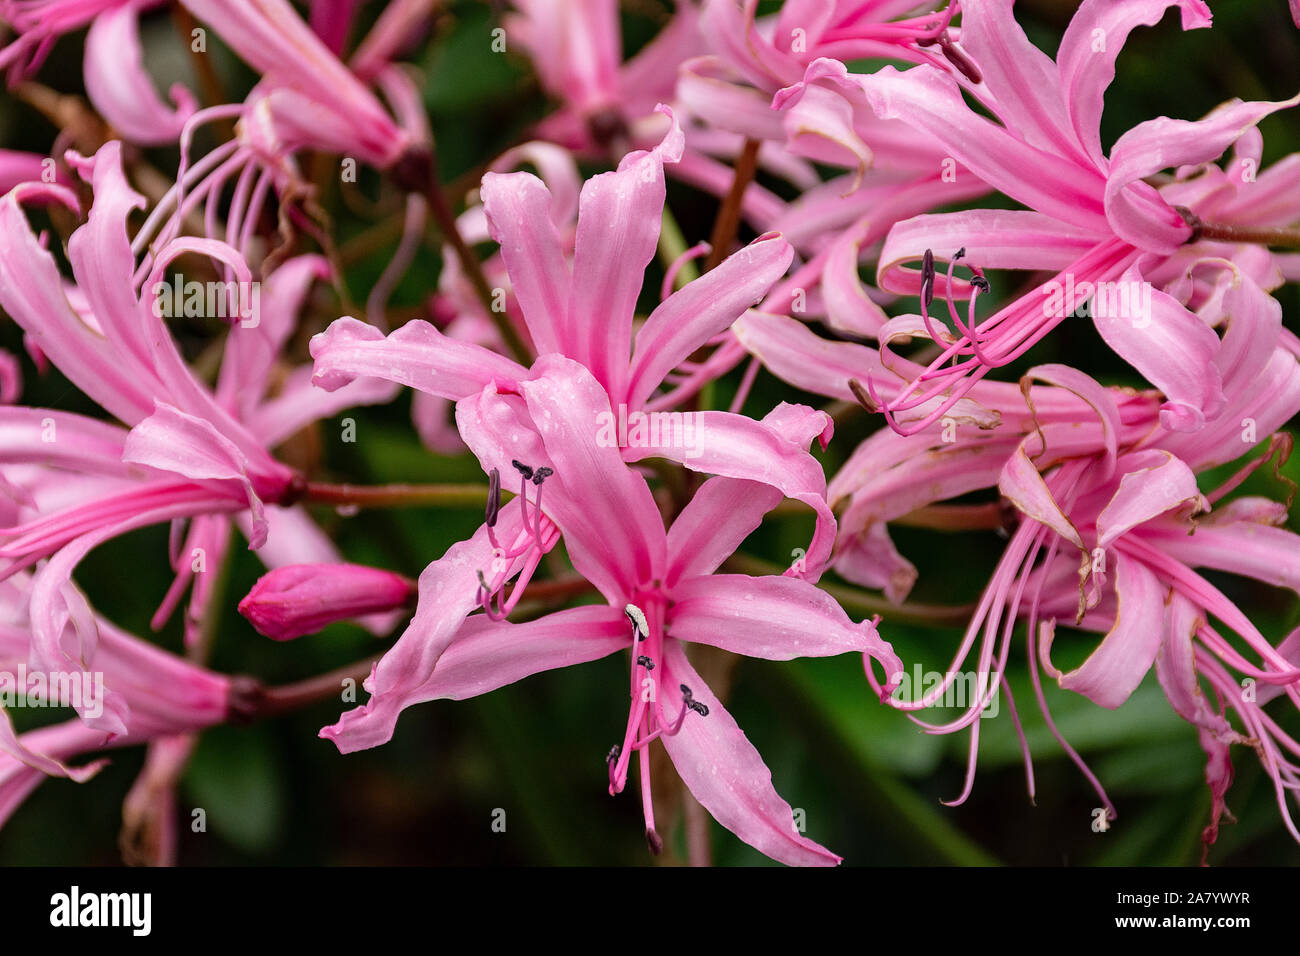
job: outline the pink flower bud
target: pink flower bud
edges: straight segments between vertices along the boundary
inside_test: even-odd
[[[333,622],[402,608],[415,596],[415,582],[403,576],[386,570],[359,565],[338,563],[291,565],[272,570],[261,578],[239,604],[239,610],[260,633],[276,640],[287,640],[318,631]]]

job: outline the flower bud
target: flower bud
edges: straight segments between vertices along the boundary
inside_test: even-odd
[[[318,631],[333,622],[401,608],[412,601],[416,592],[415,581],[387,570],[360,565],[337,563],[290,565],[272,570],[261,578],[239,604],[239,611],[262,634],[276,640],[287,640]]]

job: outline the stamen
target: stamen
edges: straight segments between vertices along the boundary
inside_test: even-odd
[[[624,612],[633,625],[634,629],[634,633],[638,642],[646,640],[649,633],[649,624],[643,611],[635,605],[630,603],[625,606]]]
[[[640,655],[637,659],[637,664],[649,671],[654,669],[655,665],[653,660],[649,657],[645,655]]]
[[[982,84],[982,74],[975,64],[951,39],[946,32],[940,36],[938,42],[945,58],[960,72],[974,84]]]
[[[524,464],[517,460],[512,460],[512,465],[523,477],[525,481],[533,479],[533,469],[529,466]]]
[[[683,684],[679,686],[683,696],[683,702],[685,707],[694,711],[704,717],[708,716],[709,710],[708,706],[693,699],[693,693],[687,685]]]
[[[605,757],[607,765],[612,765],[620,757],[622,749],[621,745],[615,743]]]
[[[924,253],[922,263],[922,273],[921,298],[924,309],[928,310],[932,304],[934,292],[935,271],[933,254],[931,249],[927,248]]]
[[[490,528],[494,528],[498,518],[501,502],[500,472],[496,467],[489,472],[489,490],[485,513],[485,524]]]
[[[554,470],[548,467],[542,466],[537,468],[532,478],[533,483],[540,488],[544,480],[548,477],[554,474]]]
[[[879,404],[875,401],[864,386],[856,379],[849,379],[848,386],[854,397],[863,408],[870,412],[878,412],[880,408]]]

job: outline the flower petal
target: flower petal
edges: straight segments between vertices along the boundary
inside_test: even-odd
[[[717,821],[746,843],[773,859],[789,865],[837,866],[840,858],[797,832],[792,807],[774,790],[770,771],[755,748],[689,663],[680,643],[670,640],[664,642],[663,685],[674,688],[684,684],[691,689],[694,700],[708,707],[708,715],[687,714],[678,733],[661,739],[680,777],[692,794]]]

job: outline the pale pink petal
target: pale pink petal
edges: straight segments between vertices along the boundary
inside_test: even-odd
[[[86,94],[96,109],[113,128],[127,139],[143,145],[158,145],[175,142],[179,138],[183,125],[197,109],[197,103],[192,94],[180,84],[173,85],[170,92],[175,108],[169,107],[161,101],[144,66],[144,57],[138,29],[139,4],[129,3],[119,8],[103,12],[94,19],[86,36],[84,64]]]
[[[1086,151],[1099,166],[1105,161],[1100,139],[1100,128],[1105,92],[1115,75],[1115,61],[1130,32],[1138,26],[1149,26],[1159,22],[1171,6],[1179,6],[1183,30],[1211,26],[1211,12],[1204,0],[1127,0],[1117,3],[1107,0],[1084,0],[1070,21],[1058,50],[1057,61],[1063,98],[1070,108],[1070,115],[1076,135]]]
[[[476,394],[489,383],[497,381],[512,382],[526,375],[525,370],[516,363],[486,348],[446,336],[426,321],[414,320],[386,337],[379,329],[350,317],[343,317],[332,323],[325,331],[313,337],[310,348],[315,363],[314,384],[328,391],[336,390],[358,377],[380,378],[453,400]]]
[[[574,257],[573,279],[567,316],[575,339],[567,354],[586,365],[611,395],[622,395],[625,389],[633,318],[646,267],[655,255],[665,197],[664,164],[677,162],[684,148],[684,135],[674,119],[670,130],[654,150],[633,152],[624,157],[616,171],[600,174],[586,181],[582,191]]]
[[[560,237],[552,218],[551,193],[539,178],[527,173],[498,174],[490,172],[483,177],[481,195],[492,239],[499,243],[513,289],[534,344],[540,354],[568,351],[577,334],[568,321],[571,280]]]
[[[1059,677],[1060,687],[1078,692],[1101,706],[1113,709],[1121,705],[1141,682],[1151,667],[1161,646],[1165,604],[1168,588],[1137,559],[1123,555],[1112,560],[1119,605],[1114,627],[1081,666]]]
[[[683,579],[671,591],[673,602],[668,621],[669,634],[679,640],[709,644],[740,655],[775,660],[828,656],[851,652],[868,654],[880,662],[890,682],[903,670],[901,661],[869,621],[853,622],[831,596],[808,582],[784,576],[754,577],[742,574],[710,574]]]
[[[627,399],[628,407],[640,408],[668,373],[716,335],[724,331],[749,308],[762,300],[776,280],[784,274],[793,257],[793,250],[779,234],[766,234],[730,256],[714,269],[671,295],[654,310],[636,334]]]
[[[708,715],[688,714],[677,734],[661,738],[682,781],[715,820],[766,856],[789,865],[838,865],[840,858],[797,832],[792,807],[774,790],[770,772],[757,750],[690,665],[680,643],[668,639],[664,645],[663,676],[664,693],[676,692],[679,685],[690,687],[694,700],[708,707]]]
[[[1120,459],[1119,468],[1125,472],[1110,500],[1096,519],[1098,546],[1106,548],[1135,527],[1171,510],[1188,506],[1196,510],[1209,510],[1198,489],[1195,476],[1185,463],[1167,452],[1154,450],[1127,455]]]
[[[1220,370],[1215,360],[1220,344],[1219,336],[1199,318],[1166,293],[1145,283],[1136,269],[1130,269],[1120,281],[1136,291],[1132,297],[1143,301],[1137,309],[1097,308],[1094,300],[1093,319],[1098,331],[1109,346],[1163,393],[1167,400],[1160,413],[1161,425],[1173,431],[1194,431],[1223,412],[1225,401]]]

